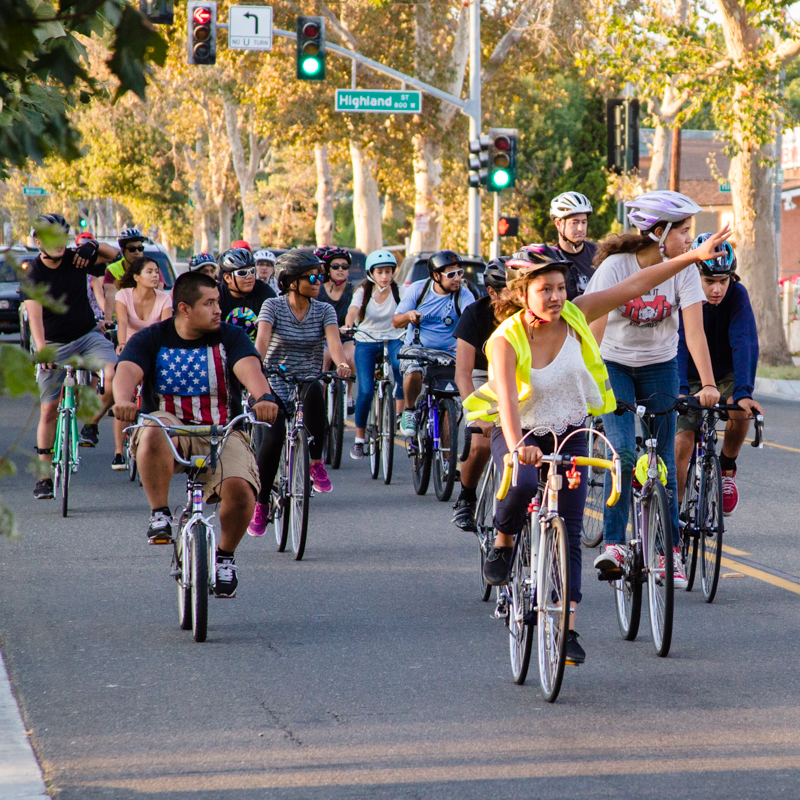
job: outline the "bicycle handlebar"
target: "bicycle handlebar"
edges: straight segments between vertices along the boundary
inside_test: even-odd
[[[319,380],[334,380],[354,382],[355,377],[342,377],[334,370],[320,373],[315,376],[300,377],[290,372],[283,367],[267,368],[264,373],[268,377],[279,377],[288,382],[300,385],[315,382]]]
[[[433,365],[450,366],[455,366],[455,356],[449,356],[445,361],[445,356],[433,357],[421,353],[419,354],[405,354],[398,355],[398,360],[407,360],[416,361]]]

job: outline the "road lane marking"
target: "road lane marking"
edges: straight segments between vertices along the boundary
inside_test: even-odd
[[[763,441],[763,446],[771,447],[797,453],[800,453],[800,449],[771,442]],[[753,439],[751,438],[745,439],[746,443],[752,443]]]
[[[782,588],[793,593],[800,595],[800,582],[796,582],[764,571],[735,560],[722,557],[721,564],[727,567],[733,568],[745,574],[777,587]]]

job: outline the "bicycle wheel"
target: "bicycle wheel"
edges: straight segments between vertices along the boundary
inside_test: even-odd
[[[674,585],[673,580],[673,540],[668,501],[665,486],[657,481],[652,483],[652,488],[647,501],[647,577],[650,626],[656,652],[661,657],[665,657],[670,650],[673,622]]]
[[[329,446],[330,464],[333,469],[339,469],[341,464],[345,421],[345,404],[346,392],[341,381],[333,381],[331,386],[330,427],[330,442]]]
[[[508,613],[509,643],[512,674],[514,682],[519,685],[524,684],[528,671],[532,647],[534,625],[531,594],[531,529],[528,521],[520,532],[512,569],[512,573],[509,586],[510,598]]]
[[[427,413],[423,410],[419,415],[416,433],[414,439],[415,448],[412,457],[412,475],[415,492],[419,495],[425,495],[429,485],[431,469],[431,448],[427,430]]]
[[[476,509],[476,521],[480,558],[479,586],[481,599],[485,602],[489,600],[492,590],[492,586],[486,583],[483,574],[483,567],[487,556],[492,546],[494,538],[494,528],[493,524],[494,510],[494,502],[496,491],[496,473],[494,464],[491,460],[487,467],[488,472],[481,485],[481,490]]]
[[[438,401],[439,433],[440,447],[434,454],[433,467],[434,488],[437,499],[443,502],[450,500],[456,476],[458,460],[458,412],[455,402],[449,398]]]
[[[695,578],[697,565],[699,520],[701,516],[698,512],[699,488],[699,476],[697,472],[696,460],[693,454],[690,463],[683,498],[680,510],[680,518],[684,523],[680,540],[681,554],[687,579],[686,591],[691,591]]]
[[[605,505],[604,490],[604,471],[590,466],[587,469],[587,494],[581,533],[581,542],[586,548],[593,549],[601,544],[603,536],[603,510]],[[588,433],[589,443],[588,452],[594,457],[608,459],[608,447],[604,440],[590,433]],[[592,427],[602,430],[602,420],[596,419],[592,422]]]
[[[367,431],[366,442],[369,448],[370,464],[370,471],[372,479],[378,479],[380,472],[381,458],[380,456],[382,444],[380,427],[382,418],[381,409],[381,399],[377,389],[373,394],[367,426]]]
[[[70,413],[66,413],[62,418],[63,426],[61,440],[60,465],[61,491],[62,497],[62,516],[66,518],[68,515],[69,499],[69,489],[72,460],[72,417]]]
[[[537,642],[540,682],[544,698],[549,702],[554,702],[559,694],[564,672],[570,613],[569,544],[563,520],[557,516],[550,519],[540,540],[537,582]]]
[[[395,444],[394,435],[396,425],[394,396],[391,382],[386,382],[384,388],[381,409],[380,437],[381,441],[381,464],[384,484],[388,486],[391,482],[393,469],[394,449]]]
[[[701,563],[701,580],[704,599],[708,603],[712,602],[716,593],[720,572],[724,526],[721,470],[719,459],[715,453],[706,457],[704,468],[704,485],[702,513],[698,515],[702,521],[700,533]]]
[[[209,568],[208,535],[206,527],[203,523],[196,523],[193,528],[193,534],[190,541],[191,554],[190,559],[191,601],[191,620],[194,642],[205,642],[207,635],[209,584]]]
[[[630,555],[623,578],[613,582],[616,604],[617,619],[622,638],[627,641],[633,641],[637,637],[640,623],[642,599],[641,566],[641,545],[630,545],[631,541],[638,538],[635,534],[635,518],[636,510],[634,498],[632,494],[628,525],[626,527],[626,544]]]
[[[275,500],[275,513],[274,522],[277,551],[284,552],[287,544],[290,527],[289,513],[290,499],[289,481],[291,474],[291,465],[292,452],[288,441],[284,443],[279,472],[272,490],[272,494]]]
[[[290,524],[292,550],[295,560],[302,560],[306,543],[308,522],[308,511],[310,494],[309,453],[306,432],[300,429],[295,432],[294,439],[291,445],[290,499],[288,513]]]
[[[192,630],[192,589],[191,566],[191,550],[185,547],[186,543],[182,527],[178,532],[174,548],[174,573],[177,584],[178,604],[179,624],[182,630]]]

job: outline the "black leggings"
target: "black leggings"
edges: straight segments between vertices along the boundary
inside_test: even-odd
[[[271,427],[263,427],[263,436],[261,445],[257,455],[257,462],[261,485],[261,490],[258,496],[258,502],[265,503],[269,502],[270,492],[279,469],[286,432],[286,408],[281,399],[277,398],[279,409],[278,415]],[[322,383],[317,381],[306,385],[302,398],[304,424],[309,437],[309,453],[312,460],[321,460],[323,450],[326,424],[326,413]]]

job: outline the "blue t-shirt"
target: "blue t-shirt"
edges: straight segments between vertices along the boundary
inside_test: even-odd
[[[398,305],[395,314],[403,314],[415,309],[421,314],[420,331],[420,342],[423,347],[454,352],[456,348],[456,339],[452,336],[459,316],[455,306],[455,295],[450,293],[443,295],[436,293],[432,284],[422,304],[417,307],[417,301],[427,281],[423,280],[412,283]],[[476,300],[469,290],[461,286],[459,302],[461,312]],[[413,344],[415,326],[409,323],[404,341],[407,346]]]

